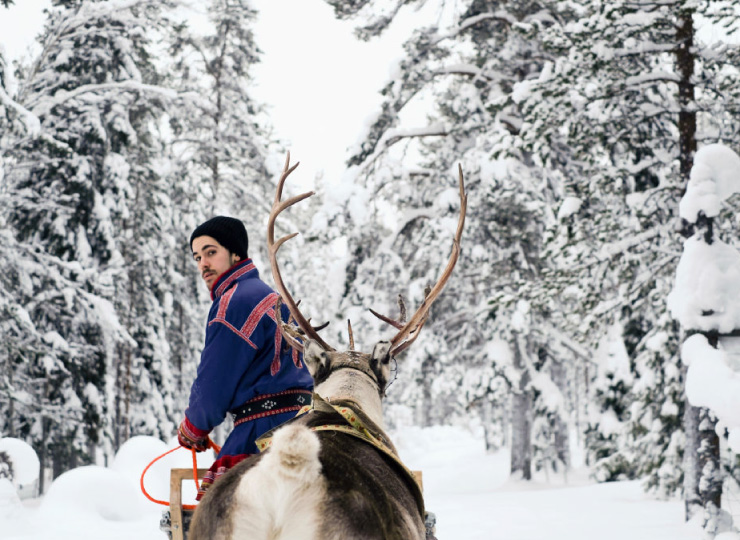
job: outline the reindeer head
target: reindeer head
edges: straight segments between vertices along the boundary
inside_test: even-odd
[[[459,257],[459,245],[465,218],[467,199],[464,189],[463,171],[459,166],[459,185],[461,206],[458,224],[449,261],[442,275],[434,286],[426,288],[425,299],[409,321],[405,322],[406,309],[400,296],[399,303],[401,315],[398,321],[369,310],[377,317],[396,328],[399,332],[389,341],[379,341],[370,354],[354,351],[354,340],[350,324],[349,329],[350,350],[340,352],[331,347],[319,336],[318,332],[302,314],[283,282],[276,256],[281,245],[299,233],[294,233],[275,241],[274,227],[276,218],[283,210],[313,195],[313,192],[303,193],[285,201],[281,200],[285,181],[298,165],[291,166],[289,152],[278,184],[274,201],[268,222],[267,240],[274,281],[280,296],[275,314],[280,318],[280,303],[284,301],[299,328],[278,319],[278,325],[286,341],[295,349],[303,352],[305,362],[315,382],[316,391],[326,397],[324,392],[339,391],[357,391],[358,387],[373,385],[381,397],[390,379],[390,360],[405,350],[415,341],[426,321],[431,306],[443,289]],[[336,376],[341,371],[341,378]]]
[[[304,348],[304,360],[314,380],[316,387],[326,382],[331,374],[340,369],[354,370],[366,376],[376,384],[381,394],[390,380],[391,344],[387,341],[378,342],[374,347],[371,354],[353,350],[340,352],[334,351],[326,351],[313,341],[309,339]]]

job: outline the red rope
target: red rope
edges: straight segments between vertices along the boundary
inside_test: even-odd
[[[178,446],[157,457],[148,464],[143,471],[140,478],[140,487],[146,498],[155,503],[166,506],[170,506],[170,502],[158,500],[152,497],[146,490],[144,484],[144,478],[147,472],[152,465],[167,455],[183,447],[182,446]],[[191,447],[193,468],[193,477],[197,491],[200,489],[198,482],[197,464],[196,451]],[[221,447],[217,445],[209,438],[208,441],[208,447],[220,454]],[[181,508],[189,510],[195,509],[197,505],[193,505],[183,504]]]

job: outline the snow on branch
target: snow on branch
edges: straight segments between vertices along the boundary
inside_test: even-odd
[[[37,116],[12,99],[0,85],[0,104],[1,104],[16,111],[19,115],[28,132],[32,137],[36,137],[40,132],[40,122]]]
[[[649,73],[630,77],[625,80],[625,86],[639,86],[647,83],[658,82],[680,82],[680,76],[674,73],[659,71]]]
[[[645,42],[629,48],[616,48],[612,51],[614,56],[621,57],[627,57],[646,54],[657,53],[668,53],[673,52],[676,47],[676,45],[672,43],[664,44],[658,44],[651,42]]]
[[[558,341],[562,345],[586,362],[593,363],[593,352],[588,350],[552,325],[546,322],[539,322],[540,325],[545,332],[547,336],[551,337]]]
[[[461,22],[458,27],[447,33],[439,35],[434,42],[435,44],[447,39],[453,38],[481,22],[488,20],[496,20],[511,26],[518,22],[512,15],[505,11],[498,11],[493,13],[484,13],[473,16],[466,19]]]
[[[376,145],[373,153],[365,159],[366,164],[372,163],[380,157],[388,148],[404,139],[425,137],[432,136],[447,136],[449,132],[442,123],[437,123],[426,127],[405,129],[390,129],[384,132]]]
[[[428,208],[419,208],[405,211],[398,221],[392,234],[387,235],[381,242],[379,247],[379,251],[392,253],[391,247],[403,230],[411,223],[419,219],[428,219],[431,217]]]
[[[475,77],[480,77],[489,80],[494,79],[490,75],[485,73],[477,66],[473,64],[461,63],[441,67],[435,70],[435,74],[445,75],[443,74],[464,75]]]
[[[616,255],[622,254],[631,248],[638,245],[659,235],[661,231],[658,227],[639,234],[630,236],[620,241],[607,244],[604,244],[597,255],[598,260],[602,261],[610,259]]]
[[[740,328],[740,304],[737,299],[740,288],[740,253],[733,247],[716,238],[711,243],[707,242],[700,232],[684,241],[683,253],[677,267],[675,285],[668,298],[668,306],[672,314],[684,328],[702,331],[716,331],[727,333]],[[709,218],[717,216],[723,201],[740,190],[740,157],[729,148],[720,144],[711,144],[696,152],[686,192],[679,205],[681,217],[694,224],[702,213]]]
[[[689,365],[686,377],[686,394],[689,401],[693,406],[710,408],[717,416],[718,420],[728,429],[728,445],[733,452],[740,455],[740,371],[737,364],[737,350],[732,347],[716,349],[710,345],[706,337],[701,334],[694,334],[685,341],[682,347],[681,354],[683,361]]]
[[[684,244],[684,250],[677,268],[675,285],[667,299],[668,306],[673,317],[679,321],[684,328],[705,331],[716,331],[727,333],[740,327],[740,304],[737,299],[740,292],[740,253],[734,248],[717,239],[710,244],[706,243],[701,234],[688,238]]]
[[[501,10],[493,13],[482,13],[468,18],[462,21],[456,31],[461,32],[485,20],[496,19],[509,25],[513,25],[517,23],[517,21],[512,15],[505,11]]]
[[[677,268],[675,286],[666,300],[672,315],[684,329],[698,331],[684,342],[681,353],[682,359],[689,366],[686,378],[686,395],[693,406],[710,408],[718,419],[718,431],[723,427],[729,431],[729,447],[740,455],[740,301],[740,251],[711,235],[708,239],[700,230],[685,241],[682,255]],[[703,147],[696,153],[686,192],[680,203],[680,216],[693,223],[703,214],[710,218],[718,216],[721,203],[740,189],[740,156],[720,143]],[[717,336],[712,344],[707,336],[712,334]]]
[[[721,203],[734,194],[740,191],[740,157],[731,149],[721,144],[711,144],[703,147],[696,152],[686,192],[680,203],[680,216],[691,223],[697,222],[699,212],[703,212],[707,217],[716,217],[719,213]]]
[[[438,123],[426,127],[406,129],[392,129],[385,132],[378,145],[387,148],[403,139],[408,138],[435,136],[445,136],[448,134],[448,130],[442,124]]]
[[[88,93],[98,93],[110,90],[114,90],[134,92],[151,93],[158,94],[168,99],[175,99],[179,96],[176,91],[160,86],[145,84],[135,80],[84,85],[69,91],[60,90],[55,93],[53,97],[41,99],[39,103],[32,108],[37,115],[47,114],[50,109],[67,101]]]
[[[105,0],[94,3],[84,3],[77,14],[77,19],[82,22],[89,22],[89,18],[109,15],[114,12],[128,10],[141,6],[152,5],[157,5],[161,0]]]

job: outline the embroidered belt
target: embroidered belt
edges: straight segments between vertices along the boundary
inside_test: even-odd
[[[234,426],[250,421],[261,418],[293,411],[298,411],[303,407],[312,403],[312,393],[310,390],[298,389],[290,389],[282,392],[271,394],[266,394],[255,397],[236,408],[229,411],[234,421]]]

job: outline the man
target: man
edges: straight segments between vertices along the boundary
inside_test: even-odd
[[[192,254],[213,301],[208,317],[205,344],[184,418],[178,429],[178,440],[182,446],[200,451],[207,450],[209,432],[230,412],[234,419],[234,427],[202,483],[197,499],[201,498],[207,488],[230,468],[250,454],[257,453],[255,441],[260,435],[293,417],[302,406],[310,404],[313,381],[299,354],[287,346],[276,326],[275,307],[277,294],[259,278],[258,272],[248,255],[248,236],[243,223],[236,218],[217,216],[196,227],[190,239]],[[288,320],[288,309],[283,307],[282,320]]]

